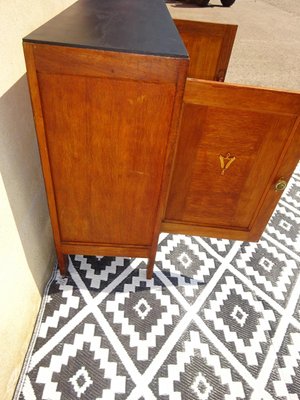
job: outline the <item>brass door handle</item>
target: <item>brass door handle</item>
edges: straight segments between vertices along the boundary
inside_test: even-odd
[[[284,178],[280,178],[276,183],[275,186],[275,190],[276,192],[283,191],[284,191],[287,186],[287,183],[285,179]]]

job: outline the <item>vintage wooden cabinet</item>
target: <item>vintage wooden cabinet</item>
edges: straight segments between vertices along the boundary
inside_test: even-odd
[[[159,0],[133,0],[129,1],[81,0],[38,29],[24,39],[24,48],[38,139],[58,260],[62,273],[66,272],[65,254],[98,254],[148,257],[153,265],[164,210],[176,138],[176,134],[188,62],[187,52],[164,4]]]
[[[24,48],[37,133],[59,266],[64,275],[67,269],[66,254],[90,254],[149,257],[148,278],[152,276],[159,232],[163,231],[256,241],[260,236],[299,158],[300,126],[300,94],[232,85],[215,81],[224,79],[236,30],[234,26],[175,21],[183,42],[163,2],[159,0],[133,0],[108,2],[104,0],[81,0],[24,39]],[[183,41],[190,52],[191,60],[188,74],[188,57]]]

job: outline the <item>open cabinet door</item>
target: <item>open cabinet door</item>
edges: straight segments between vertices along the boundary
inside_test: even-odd
[[[190,64],[188,73],[188,77],[209,80],[224,81],[234,41],[237,29],[237,25],[233,25],[185,20],[174,19],[174,22],[186,47],[190,57]]]
[[[273,211],[288,180],[296,166],[300,156],[300,93],[286,92],[189,79],[185,90],[178,144],[168,201],[162,231],[251,241],[259,239]]]

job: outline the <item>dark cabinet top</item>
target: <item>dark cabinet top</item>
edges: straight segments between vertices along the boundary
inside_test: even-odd
[[[169,13],[163,0],[80,0],[37,29],[23,39],[26,42],[31,42],[67,46],[134,53],[187,58],[188,56],[185,48]]]

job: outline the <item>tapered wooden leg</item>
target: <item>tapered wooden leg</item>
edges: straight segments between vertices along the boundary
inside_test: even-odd
[[[155,253],[151,258],[150,256],[148,260],[147,271],[147,279],[152,279],[153,275],[153,271],[155,260]]]
[[[57,252],[57,257],[59,269],[62,276],[66,276],[67,274],[68,269],[68,265],[69,259],[68,261],[68,256],[60,252]]]
[[[157,248],[158,242],[158,240],[156,240],[152,246],[150,252],[150,254],[148,258],[147,273],[147,279],[152,279],[153,277],[153,272],[155,261]]]
[[[157,228],[157,231],[154,237],[151,248],[149,258],[148,256],[147,275],[147,279],[152,279],[153,277],[153,272],[155,261],[158,244],[159,236],[160,231]]]

